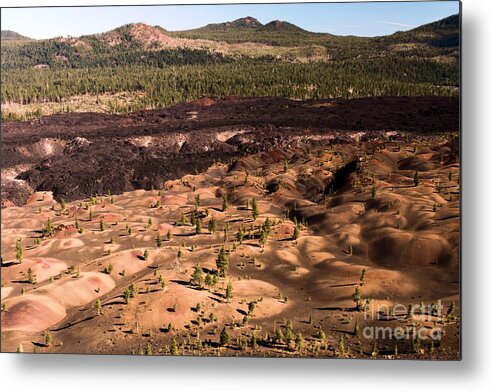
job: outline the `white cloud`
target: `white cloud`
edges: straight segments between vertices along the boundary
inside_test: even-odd
[[[377,23],[384,24],[401,27],[410,28],[414,28],[418,26],[414,25],[413,25],[396,22],[382,21],[376,21]]]

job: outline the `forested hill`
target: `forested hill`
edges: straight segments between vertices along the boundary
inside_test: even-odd
[[[381,44],[399,44],[422,43],[432,47],[436,45],[436,41],[445,37],[458,36],[460,27],[458,14],[416,28],[405,32],[398,32],[388,36],[374,37],[339,36],[326,33],[318,33],[307,31],[289,22],[276,20],[263,25],[256,19],[249,17],[240,19],[230,22],[209,25],[196,29],[168,33],[176,37],[197,39],[202,38],[232,43],[253,42],[282,46],[292,46],[318,44],[333,48],[348,49],[355,44],[358,49],[366,47],[381,50],[386,48]]]
[[[459,42],[459,18],[457,14],[445,19],[405,32],[399,32],[388,36],[367,38],[363,37],[343,36],[309,32],[289,22],[275,20],[264,25],[252,17],[241,18],[234,21],[208,25],[194,30],[170,32],[159,26],[151,26],[141,23],[129,24],[104,33],[77,37],[64,37],[33,41],[14,32],[2,31],[2,68],[15,69],[33,67],[76,68],[92,66],[113,66],[135,64],[158,66],[204,64],[228,62],[244,58],[254,58],[266,61],[279,60],[304,62],[309,61],[333,61],[357,58],[370,58],[395,56],[413,58],[439,58],[443,61],[457,62]]]
[[[398,32],[386,37],[380,37],[380,40],[385,41],[394,41],[412,43],[425,45],[429,47],[456,50],[458,50],[460,42],[460,20],[459,15],[453,15],[438,21],[423,25],[409,31],[403,32]]]
[[[32,39],[30,38],[22,35],[16,32],[8,30],[1,30],[0,37],[2,42],[3,41],[29,41]]]
[[[195,30],[171,32],[161,27],[137,23],[125,25],[104,33],[75,37],[61,37],[44,40],[11,39],[16,33],[2,34],[1,62],[2,74],[1,94],[3,118],[24,119],[43,114],[75,111],[102,111],[116,113],[164,107],[204,96],[278,96],[296,99],[344,97],[348,98],[391,95],[457,95],[459,86],[459,62],[460,22],[458,14],[411,30],[386,36],[370,38],[313,33],[285,21],[274,21],[264,24],[252,17],[216,24],[211,24]]]

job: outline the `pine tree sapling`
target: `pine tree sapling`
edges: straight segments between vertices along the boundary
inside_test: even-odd
[[[226,192],[225,192],[222,197],[222,211],[225,212],[227,210],[228,206],[228,197]]]
[[[36,282],[36,276],[33,272],[31,268],[28,268],[27,275],[28,273],[28,283],[31,284],[35,284]]]
[[[365,283],[366,275],[367,271],[364,267],[361,273],[360,278],[361,285],[364,285]]]
[[[53,342],[53,338],[51,332],[49,331],[45,331],[44,336],[44,343],[46,347],[50,347],[51,346]]]
[[[195,268],[190,280],[191,283],[201,288],[203,287],[205,279],[204,277],[204,273],[199,263]]]
[[[252,301],[250,303],[249,301],[248,313],[249,315],[253,315],[253,313],[255,309],[255,303],[256,302]]]
[[[298,225],[295,225],[293,235],[293,239],[296,241],[299,237],[300,233],[300,229],[299,229]]]
[[[225,327],[224,326],[220,334],[220,344],[221,346],[225,346],[229,343],[230,339],[230,335],[229,330]]]
[[[228,268],[228,255],[226,250],[225,249],[224,244],[220,249],[216,262],[216,265],[222,277],[226,276]]]
[[[16,240],[15,255],[17,262],[22,263],[23,257],[23,247],[22,240],[23,239],[19,238]]]
[[[216,228],[217,224],[216,221],[213,216],[209,221],[208,224],[208,229],[211,234],[214,234],[215,230],[216,232]]]
[[[95,306],[97,313],[98,316],[101,315],[102,311],[102,304],[100,299],[98,298],[95,303]]]
[[[255,198],[253,198],[252,201],[252,216],[255,221],[257,219],[259,215],[259,211],[257,203]]]
[[[233,287],[230,281],[226,287],[225,298],[229,303],[232,298],[233,298]]]
[[[357,311],[362,309],[362,300],[361,293],[358,285],[356,287],[352,295],[352,300],[355,302]]]
[[[163,244],[163,242],[161,234],[158,232],[156,236],[156,246],[159,248],[161,248]]]
[[[178,346],[176,339],[173,338],[172,341],[170,349],[170,354],[174,356],[178,355],[180,354]]]
[[[296,335],[295,340],[295,344],[296,350],[301,351],[303,348],[304,340],[300,332],[299,331]]]

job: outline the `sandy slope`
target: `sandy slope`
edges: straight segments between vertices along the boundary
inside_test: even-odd
[[[377,305],[430,304],[442,299],[446,312],[452,300],[459,301],[459,166],[444,137],[429,137],[410,142],[372,142],[336,145],[329,149],[305,151],[280,151],[247,156],[230,165],[215,165],[202,174],[166,182],[159,191],[136,191],[68,203],[63,212],[48,194],[36,193],[25,206],[2,209],[2,304],[2,351],[14,351],[21,342],[25,350],[66,352],[138,353],[152,347],[153,353],[169,353],[174,339],[181,354],[369,356],[374,352],[373,340],[353,335],[355,319],[363,326],[372,325],[442,327],[448,334],[432,349],[427,341],[418,349],[409,339],[401,341],[382,339],[377,342],[379,355],[394,355],[394,345],[398,344],[400,356],[454,358],[458,357],[458,321],[416,315],[399,321],[391,317],[382,322],[364,318],[375,314]],[[229,252],[229,274],[212,286],[197,287],[189,282],[195,266],[200,263],[205,273],[215,270],[219,249],[223,244]],[[358,312],[351,296],[357,286],[372,306],[368,312]],[[303,335],[303,347],[296,348],[289,337],[273,339],[275,328]],[[259,229],[267,218],[273,223],[265,247],[259,242]],[[226,348],[218,348],[219,333],[225,325],[231,331],[231,340]],[[15,262],[15,242],[22,238],[24,257],[22,263]],[[53,235],[43,237],[42,230],[49,217],[57,229]],[[193,210],[203,226],[199,235],[189,221]],[[44,348],[42,331],[51,329],[53,344]],[[253,220],[252,201],[255,197],[260,216]],[[225,212],[221,209],[223,194],[227,194],[229,206]],[[209,220],[216,220],[216,233],[208,232]],[[27,281],[29,267],[37,279],[33,285]],[[296,222],[301,222],[299,239],[293,239]],[[225,299],[227,284],[233,287],[233,298]],[[241,245],[236,236],[241,226],[245,233]],[[320,326],[326,332],[326,338],[317,337]],[[133,295],[126,301],[124,291],[131,289]],[[158,234],[163,238],[161,248],[155,243]],[[101,315],[97,313],[96,300],[101,300]],[[359,281],[363,268],[367,270],[364,282]],[[255,303],[253,314],[248,310],[250,301]],[[345,350],[340,350],[341,335],[345,342]],[[196,195],[200,195],[200,205],[196,206]],[[252,345],[252,335],[259,340]]]

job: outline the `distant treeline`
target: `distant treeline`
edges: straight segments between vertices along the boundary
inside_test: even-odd
[[[40,102],[58,102],[73,95],[127,92],[143,92],[141,100],[117,111],[127,111],[145,108],[158,108],[198,98],[205,95],[216,96],[236,95],[241,96],[280,96],[297,99],[341,97],[358,97],[386,95],[456,95],[459,82],[458,65],[419,59],[406,59],[395,57],[332,62],[303,63],[270,62],[250,60],[237,61],[233,63],[217,63],[175,66],[145,66],[139,65],[112,67],[92,67],[76,69],[33,69],[3,70],[1,91],[2,103],[11,102],[26,104]]]
[[[129,49],[114,49],[104,45],[95,39],[86,37],[79,46],[57,40],[51,40],[31,42],[22,44],[4,44],[2,48],[1,62],[2,70],[19,69],[29,68],[42,65],[52,68],[78,68],[101,67],[110,67],[130,65],[142,65],[162,67],[168,65],[180,65],[205,64],[226,62],[234,60],[221,54],[199,49],[179,48],[151,51],[146,51],[141,48]],[[90,49],[82,45],[90,43]]]

